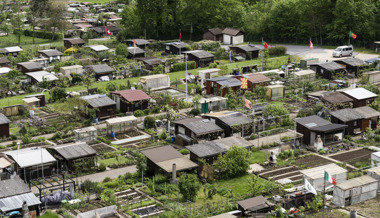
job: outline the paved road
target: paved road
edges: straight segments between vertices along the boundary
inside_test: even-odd
[[[287,54],[292,55],[297,55],[301,57],[302,58],[319,58],[320,61],[324,61],[329,60],[327,61],[337,60],[341,58],[334,58],[332,57],[333,49],[327,49],[318,47],[314,47],[314,49],[310,50],[309,46],[295,45],[288,45],[278,44],[278,46],[285,46],[287,49]],[[353,56],[360,59],[365,60],[377,57],[379,56],[375,54],[367,54],[355,52],[355,48],[354,51]],[[261,45],[254,45],[261,49],[264,47]]]

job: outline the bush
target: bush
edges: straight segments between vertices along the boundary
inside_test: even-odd
[[[286,47],[282,46],[275,46],[277,47],[272,47],[268,49],[268,54],[271,56],[278,56],[285,55],[286,53]]]
[[[186,155],[190,153],[191,152],[187,149],[181,149],[180,152],[182,155]]]
[[[175,72],[182,71],[186,70],[186,62],[181,62],[183,63],[177,63],[173,64],[173,66],[170,70],[170,72]],[[195,69],[196,67],[196,65],[194,61],[188,61],[187,64],[187,68],[188,70]]]
[[[149,128],[154,128],[155,126],[155,118],[151,116],[147,116],[146,118],[145,116],[144,123],[144,128],[151,129]]]
[[[216,63],[213,63],[209,64],[209,66],[210,70],[212,68],[217,68],[217,64]]]
[[[134,112],[134,116],[136,117],[140,117],[144,116],[144,112],[141,110],[137,110]]]
[[[321,149],[319,150],[319,154],[325,154],[327,152],[325,150]]]
[[[194,116],[196,116],[200,114],[200,111],[198,109],[194,108],[189,112],[189,113]]]
[[[41,31],[34,31],[35,37],[37,38],[48,39],[52,39],[53,35],[53,33],[49,32]],[[55,40],[63,40],[64,36],[63,33],[54,33],[54,41]],[[33,36],[33,31],[28,29],[25,29],[23,32],[24,35],[27,36]]]
[[[375,135],[374,139],[375,139],[376,142],[380,142],[380,135]]]
[[[165,140],[168,136],[165,130],[164,132],[162,132],[161,136],[160,134],[160,139],[163,140]]]
[[[252,140],[256,139],[256,135],[254,134],[253,133],[250,137],[250,140]]]
[[[65,88],[58,87],[54,87],[50,92],[51,98],[50,98],[52,102],[54,102],[58,101],[63,100],[65,99],[67,94],[65,90]]]
[[[287,189],[295,187],[294,186],[291,182],[290,184],[286,184],[284,185],[284,189]]]
[[[99,171],[105,171],[106,169],[106,165],[103,163],[102,162],[99,166]],[[106,177],[105,180],[108,178],[110,177]]]

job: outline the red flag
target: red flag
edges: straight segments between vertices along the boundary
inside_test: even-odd
[[[181,39],[182,38],[181,29],[179,31],[179,38]]]
[[[252,109],[252,103],[247,99],[245,99],[245,107],[249,108],[247,109]]]
[[[351,31],[350,30],[349,36],[353,38],[354,39],[358,38],[357,37],[357,35]]]
[[[314,46],[313,48],[313,44],[311,40],[310,41],[310,49],[313,50]]]
[[[106,34],[110,36],[111,36],[112,33],[111,32],[107,27],[106,30]]]
[[[262,38],[262,43],[265,49],[267,49],[269,46]]]

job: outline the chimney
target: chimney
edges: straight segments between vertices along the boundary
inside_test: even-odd
[[[26,202],[27,201],[24,201],[22,207],[22,218],[30,218],[28,206]]]
[[[173,184],[177,184],[176,171],[176,164],[177,163],[173,162],[172,167],[172,179],[171,183]]]

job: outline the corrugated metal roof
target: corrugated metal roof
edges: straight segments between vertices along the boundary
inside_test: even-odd
[[[39,82],[43,82],[44,80],[48,81],[52,81],[57,80],[59,79],[54,75],[48,72],[44,71],[36,71],[38,72],[33,72],[27,73],[25,74],[33,78]]]
[[[42,70],[43,68],[43,67],[40,63],[34,62],[20,62],[22,63],[17,63],[17,65],[19,65],[29,70]]]
[[[250,82],[255,84],[257,83],[268,82],[272,80],[263,74],[259,73],[252,73],[250,74],[245,74],[245,75],[248,79]]]
[[[89,47],[93,50],[98,52],[99,51],[104,51],[109,50],[109,48],[103,45],[89,45],[91,46],[87,46]]]
[[[188,55],[192,55],[198,58],[199,59],[207,58],[211,58],[215,56],[214,55],[206,51],[202,50],[196,50],[192,51],[184,52],[182,53],[187,53]]]
[[[192,118],[188,119],[184,119],[181,124],[197,135],[201,135],[210,133],[215,132],[224,131],[219,126],[209,120],[205,119],[192,120]],[[180,122],[175,122],[178,123]]]
[[[43,163],[45,164],[55,162],[56,160],[45,148],[34,147],[30,148],[26,148],[18,150],[17,150],[2,152],[12,157],[13,160],[22,168],[28,167],[31,166],[41,165]]]
[[[91,107],[96,108],[103,107],[111,105],[116,105],[116,102],[115,102],[107,96],[105,95],[93,95],[89,96],[84,96],[81,98],[88,102]]]
[[[235,78],[222,76],[223,77],[218,77],[206,80],[209,81],[215,82],[222,86],[234,87],[235,86],[241,86],[241,82],[240,80]]]
[[[344,190],[348,190],[353,188],[362,186],[367,185],[373,183],[377,183],[377,180],[373,178],[372,177],[367,175],[363,175],[363,176],[358,177],[348,180],[344,182],[340,183],[337,184],[336,187],[341,189]]]
[[[322,118],[315,115],[313,115],[311,116],[301,118],[297,118],[295,119],[296,123],[297,123],[308,128],[320,126],[322,126],[327,125],[332,123]]]
[[[107,119],[106,122],[107,125],[114,125],[127,122],[135,121],[138,119],[135,116],[131,115],[132,116],[119,117]]]
[[[11,122],[4,114],[0,113],[0,125],[3,124],[7,124]]]
[[[330,175],[334,177],[336,175],[349,172],[347,170],[341,167],[340,167],[334,163],[316,167],[309,169],[299,171],[304,175],[312,179],[317,179],[324,178],[324,174],[326,170]]]
[[[369,98],[374,98],[378,96],[374,93],[364,88],[356,88],[354,89],[353,89],[342,91],[346,94],[358,100],[361,100]]]
[[[23,194],[6,198],[0,199],[0,211],[6,212],[18,209],[21,209],[23,203],[25,200],[28,206],[33,206],[41,204],[41,203],[37,197],[32,193],[25,193],[27,194]]]
[[[53,147],[50,148],[53,149],[63,157],[67,160],[76,159],[89,156],[96,155],[96,151],[91,147],[84,142],[80,143],[78,143],[66,145],[62,145]]]

